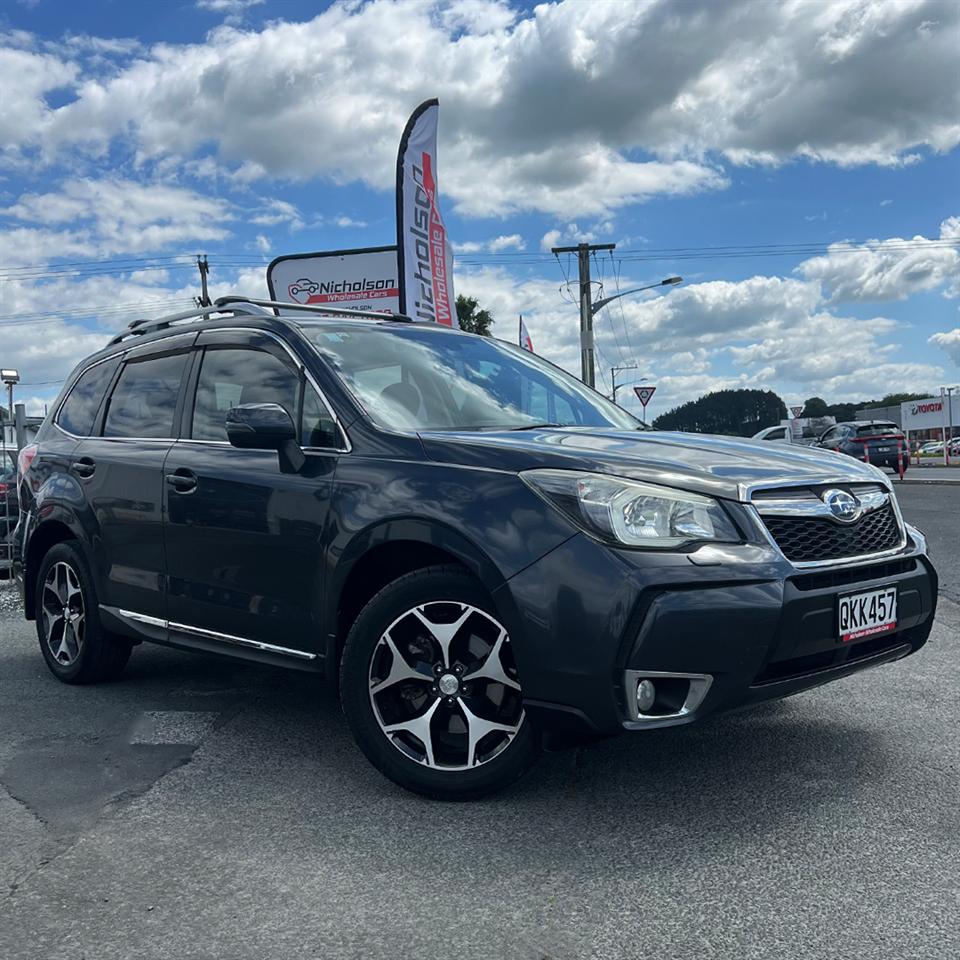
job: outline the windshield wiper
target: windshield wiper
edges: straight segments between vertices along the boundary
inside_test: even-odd
[[[546,428],[557,428],[565,426],[564,424],[549,422],[542,423],[538,423],[508,428],[512,431],[522,431]]]

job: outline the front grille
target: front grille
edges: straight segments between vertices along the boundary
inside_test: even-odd
[[[893,507],[889,503],[884,507],[866,514],[854,524],[842,524],[830,519],[766,516],[762,518],[771,535],[787,559],[794,562],[830,561],[872,555],[897,548],[901,541],[901,532]]]

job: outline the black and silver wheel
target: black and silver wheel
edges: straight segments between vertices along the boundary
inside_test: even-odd
[[[65,683],[88,683],[117,678],[127,663],[132,645],[128,640],[105,631],[100,623],[96,595],[88,566],[79,548],[70,543],[62,543],[53,547],[45,557],[38,572],[36,594],[36,618],[38,638],[43,656],[51,672]]]
[[[498,790],[519,777],[537,757],[537,738],[524,713],[520,682],[507,631],[498,620],[482,587],[460,568],[432,567],[404,576],[382,590],[364,608],[350,632],[344,652],[341,676],[342,705],[359,746],[375,766],[398,784],[425,795],[447,799],[471,799]]]
[[[59,560],[49,565],[43,578],[40,596],[40,626],[46,654],[61,666],[68,667],[79,658],[84,643],[85,623],[85,606],[77,572],[67,561]]]

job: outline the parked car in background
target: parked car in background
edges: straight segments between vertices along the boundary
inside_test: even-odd
[[[874,466],[887,468],[898,471],[900,458],[899,449],[903,448],[902,465],[905,471],[909,464],[904,435],[898,425],[890,421],[852,421],[837,424],[825,431],[819,439],[817,446],[846,454],[860,460],[867,460]]]
[[[15,518],[18,513],[18,502],[16,476],[16,466],[3,464],[0,468],[0,517],[8,517]],[[0,538],[6,532],[0,526]]]
[[[754,440],[770,440],[779,441],[782,443],[792,443],[792,439],[790,435],[790,427],[781,423],[774,427],[765,427],[761,430],[759,430],[749,439]]]
[[[789,425],[778,425],[765,428],[752,435],[752,439],[767,441],[792,442]]]
[[[722,437],[643,431],[635,418],[559,368],[512,344],[388,313],[330,318],[317,309],[234,298],[197,313],[141,322],[76,367],[36,438],[20,455],[16,574],[49,671],[67,685],[116,679],[140,640],[307,671],[335,686],[358,746],[381,772],[406,788],[434,797],[467,800],[510,784],[532,764],[542,746],[673,726],[798,692],[913,653],[926,643],[936,606],[937,580],[922,534],[904,522],[891,481],[862,463],[822,451]]]

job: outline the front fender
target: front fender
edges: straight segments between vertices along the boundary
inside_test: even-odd
[[[526,487],[515,473],[457,467],[432,462],[353,457],[344,457],[338,465],[326,547],[325,623],[335,625],[344,587],[355,565],[372,550],[397,540],[414,543],[440,550],[470,569],[491,594],[508,579],[574,535],[573,526]],[[416,515],[411,515],[411,504],[416,506]]]

